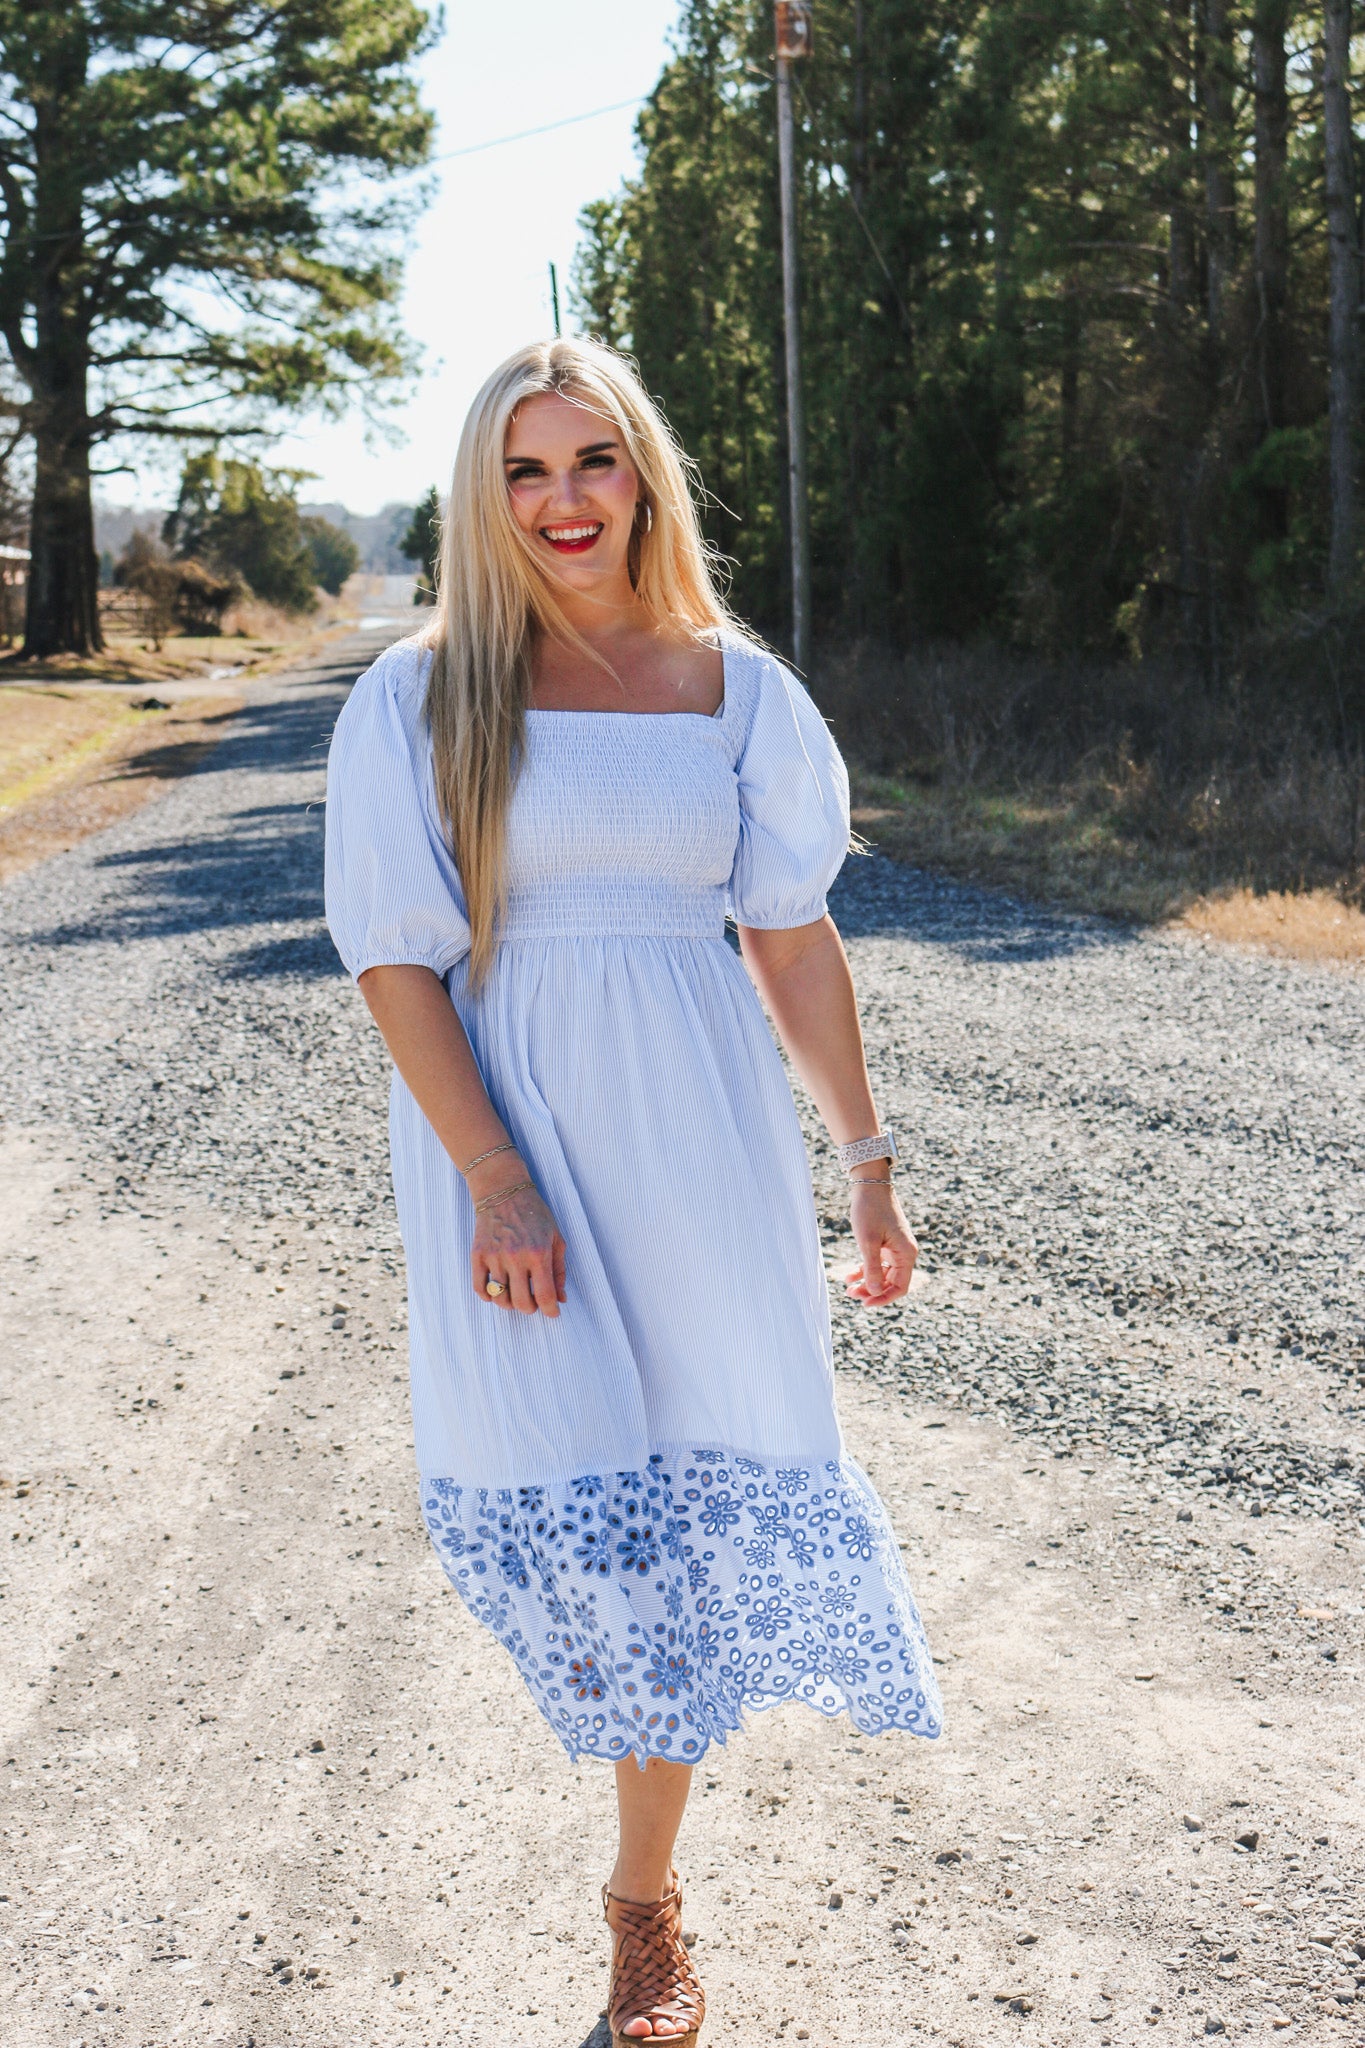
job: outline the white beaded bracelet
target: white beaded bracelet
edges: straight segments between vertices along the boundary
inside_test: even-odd
[[[856,1166],[878,1159],[894,1160],[899,1156],[894,1130],[889,1127],[873,1136],[853,1141],[836,1147],[840,1166],[846,1173]]]

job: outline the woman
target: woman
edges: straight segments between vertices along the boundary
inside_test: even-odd
[[[473,1613],[505,1643],[567,1752],[615,1762],[621,1836],[603,1904],[614,1940],[609,2010],[613,2041],[695,2041],[704,1999],[681,1938],[681,1898],[671,1858],[694,1763],[751,1709],[795,1698],[864,1729],[939,1733],[940,1704],[918,1616],[883,1507],[844,1450],[834,1409],[828,1307],[808,1166],[789,1089],[755,987],[841,1152],[860,1260],[846,1290],[870,1308],[905,1295],[917,1251],[890,1180],[895,1141],[879,1128],[866,1073],[850,975],[824,896],[848,849],[847,777],[826,728],[800,684],[728,617],[699,529],[682,457],[628,364],[599,344],[562,340],[519,350],[477,396],[459,442],[431,626],[388,651],[358,682],[338,722],[327,780],[327,911],[332,934],[394,1057],[391,1132],[394,1185],[409,1269],[413,1402],[425,1516],[445,1568]],[[727,905],[737,924],[747,976],[723,938]]]

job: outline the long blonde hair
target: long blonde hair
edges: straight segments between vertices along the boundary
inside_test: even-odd
[[[471,931],[469,978],[476,989],[492,964],[505,897],[505,824],[523,747],[534,641],[539,632],[577,646],[589,661],[599,659],[563,617],[554,588],[512,512],[504,467],[506,435],[517,409],[533,395],[565,394],[612,422],[639,476],[641,513],[633,530],[628,561],[637,596],[657,626],[691,637],[733,623],[717,584],[718,559],[702,537],[693,490],[697,474],[628,360],[595,340],[569,339],[526,345],[494,371],[474,400],[461,433],[438,558],[436,607],[419,641],[433,653],[425,703],[433,744],[436,795],[463,885]]]

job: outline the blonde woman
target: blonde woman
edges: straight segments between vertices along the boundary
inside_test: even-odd
[[[430,627],[388,651],[358,682],[338,722],[327,779],[327,908],[331,932],[393,1055],[392,1166],[409,1272],[412,1390],[424,1514],[443,1565],[473,1614],[504,1643],[565,1750],[615,1764],[621,1830],[603,1905],[614,1938],[609,2014],[613,2042],[695,2042],[705,2000],[682,1939],[674,1847],[695,1763],[751,1710],[795,1699],[863,1729],[939,1733],[941,1708],[920,1623],[885,1510],[845,1451],[834,1409],[827,1297],[809,1171],[792,1099],[759,996],[842,1154],[860,1260],[847,1292],[870,1308],[905,1294],[917,1251],[892,1183],[894,1139],[880,1128],[867,1078],[851,979],[824,897],[849,844],[846,774],[826,727],[798,681],[729,617],[698,527],[684,459],[629,364],[599,344],[559,341],[525,347],[494,372],[474,402],[459,443]],[[738,925],[743,967],[724,940],[727,909]]]

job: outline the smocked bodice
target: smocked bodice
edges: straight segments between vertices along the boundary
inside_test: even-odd
[[[500,934],[508,941],[579,936],[720,937],[740,830],[738,787],[724,718],[682,714],[649,715],[534,711],[528,714],[524,757],[507,822],[507,907]]]

